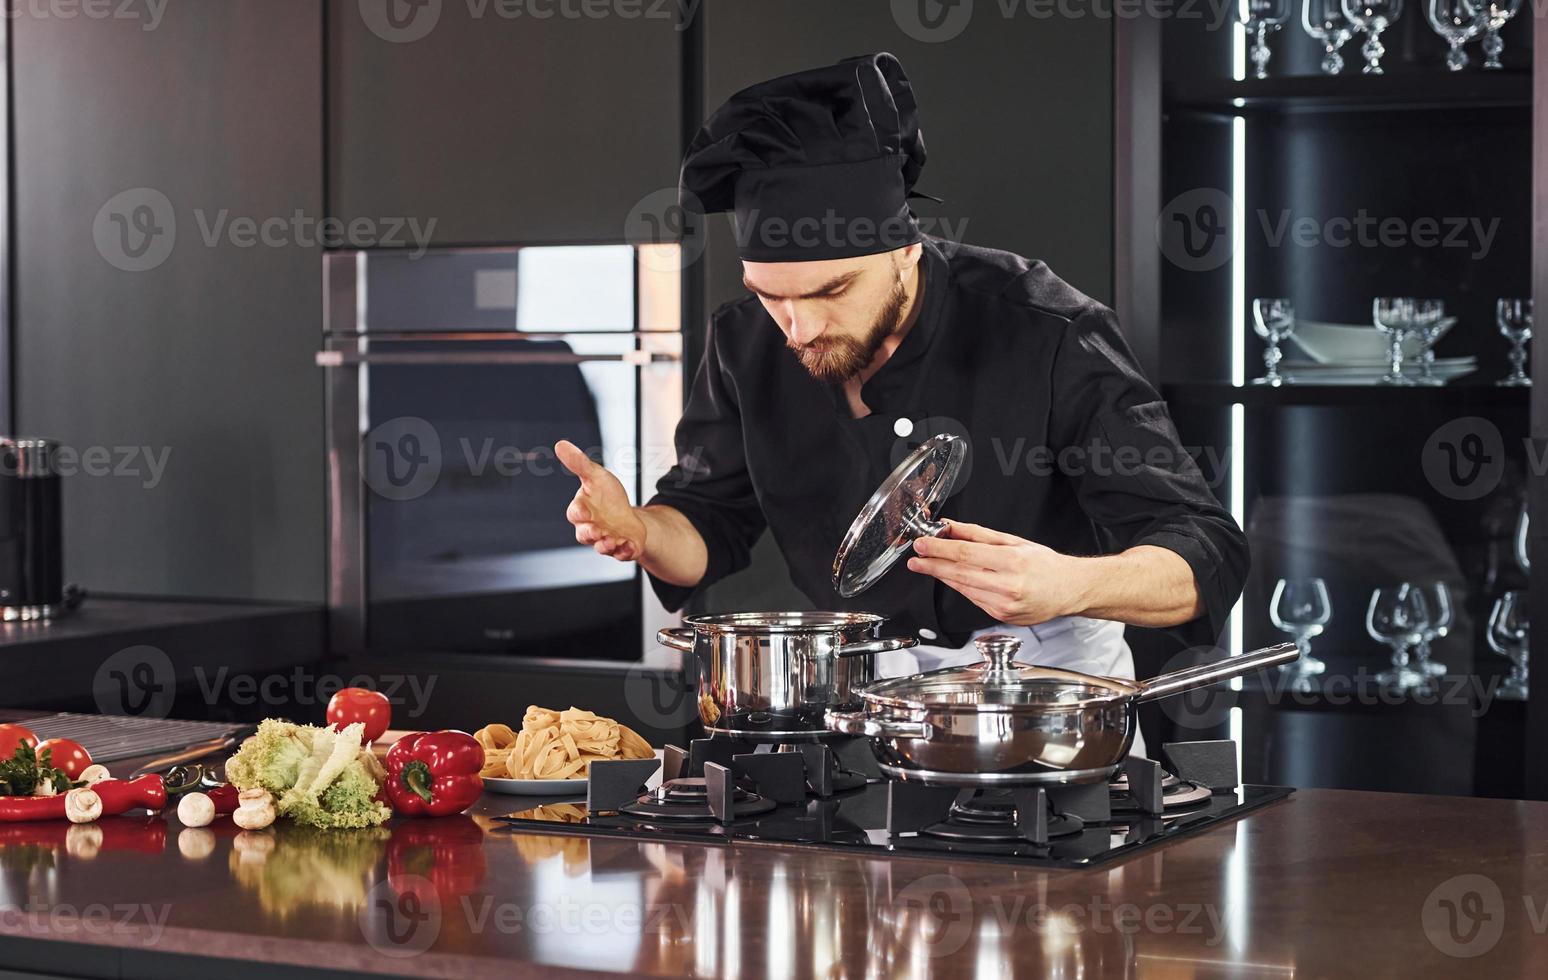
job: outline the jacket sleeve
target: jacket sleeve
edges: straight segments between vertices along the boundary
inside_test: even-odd
[[[647,504],[669,506],[681,512],[703,538],[709,556],[705,576],[693,587],[675,586],[651,576],[652,587],[664,607],[674,611],[680,609],[703,588],[749,565],[751,550],[767,525],[754,489],[745,455],[741,417],[733,381],[717,351],[718,329],[712,321],[706,341],[705,350],[674,438],[677,462],[657,484],[657,492]]]
[[[1195,460],[1182,446],[1167,407],[1143,375],[1118,328],[1113,312],[1095,305],[1070,323],[1061,342],[1052,377],[1055,389],[1050,433],[1059,467],[1074,482],[1079,503],[1093,523],[1104,549],[1114,553],[1139,545],[1155,545],[1178,553],[1192,569],[1205,612],[1178,632],[1193,645],[1216,644],[1244,585],[1249,565],[1248,541],[1232,516],[1216,498]]]

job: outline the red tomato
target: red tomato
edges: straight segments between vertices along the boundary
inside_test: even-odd
[[[330,700],[326,713],[327,722],[335,730],[341,730],[347,725],[359,722],[365,725],[363,740],[369,742],[376,740],[390,727],[391,707],[389,699],[381,692],[363,688],[345,688],[336,693]]]
[[[45,749],[51,751],[50,766],[64,771],[69,778],[75,779],[93,762],[84,748],[73,740],[62,738],[53,738],[44,741],[35,747],[40,760]]]
[[[22,725],[13,723],[0,724],[0,760],[8,760],[14,757],[17,747],[24,742],[36,747],[39,741],[36,735],[29,729]]]

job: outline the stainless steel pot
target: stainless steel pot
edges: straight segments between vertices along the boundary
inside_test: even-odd
[[[1126,757],[1136,731],[1136,706],[1273,665],[1294,661],[1300,654],[1291,642],[1137,682],[1013,662],[1021,641],[995,633],[976,640],[984,662],[882,681],[861,692],[862,709],[828,711],[826,724],[837,733],[870,736],[883,771],[891,777],[937,784],[966,786],[1085,783],[1107,780]]]
[[[768,612],[686,617],[682,628],[661,629],[657,638],[661,644],[693,655],[697,674],[698,706],[701,720],[707,731],[757,741],[813,739],[832,735],[824,721],[824,711],[859,707],[858,690],[874,682],[873,654],[914,647],[918,641],[911,637],[879,638],[883,617],[866,613],[828,612]]]

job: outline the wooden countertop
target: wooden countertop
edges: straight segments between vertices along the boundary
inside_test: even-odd
[[[1007,963],[1026,975],[1143,976],[1543,976],[1548,965],[1548,803],[1307,790],[1241,820],[1092,871],[1042,871],[1022,866],[857,856],[760,846],[719,847],[501,832],[489,817],[521,807],[516,798],[485,796],[470,816],[433,821],[398,820],[378,831],[326,834],[286,825],[251,835],[225,821],[193,831],[168,818],[110,818],[92,826],[0,824],[0,960],[12,969],[118,976],[275,976],[283,966],[428,977],[569,976],[621,973],[654,976],[899,976],[934,971],[1000,976]]]

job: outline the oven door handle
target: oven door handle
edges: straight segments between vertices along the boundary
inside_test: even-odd
[[[681,361],[681,356],[676,353],[637,350],[618,354],[580,354],[553,352],[483,351],[429,351],[369,352],[324,350],[316,353],[315,362],[319,367],[332,368],[365,365],[467,365],[471,366],[494,365],[578,364],[596,362],[610,362],[644,366],[649,364]]]

